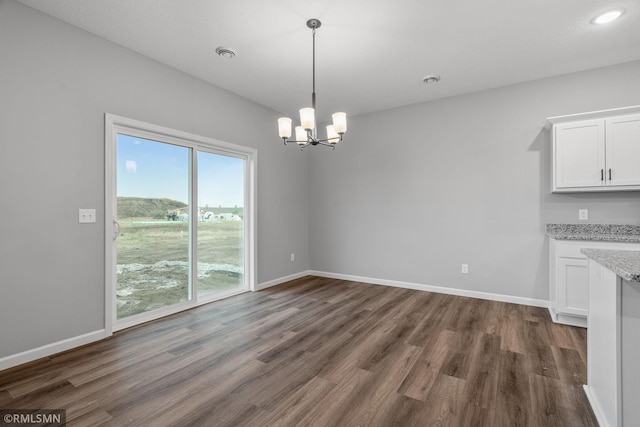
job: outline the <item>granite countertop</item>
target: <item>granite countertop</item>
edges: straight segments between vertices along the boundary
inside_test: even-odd
[[[547,224],[545,231],[548,236],[555,239],[566,240],[600,241],[640,243],[640,226],[632,225],[604,224]]]
[[[609,269],[619,276],[626,280],[631,281],[640,282],[640,251],[617,250],[599,249],[581,249],[582,253],[599,264]]]

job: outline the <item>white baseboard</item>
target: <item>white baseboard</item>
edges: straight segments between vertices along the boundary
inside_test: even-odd
[[[106,331],[104,329],[92,332],[60,341],[12,355],[0,358],[0,371],[52,355],[103,339],[106,337]]]
[[[593,395],[588,385],[583,385],[584,391],[598,422],[601,427],[607,427],[610,425],[606,421],[604,417],[600,407],[597,401]]]
[[[388,286],[411,289],[453,295],[518,304],[546,308],[548,307],[550,301],[529,298],[467,290],[445,287],[390,280],[333,273],[310,270],[306,274],[324,277],[353,281]]]
[[[255,290],[258,291],[282,284],[305,276],[311,275],[311,272],[307,270],[308,271],[303,271],[269,281],[257,284]]]
[[[265,289],[309,275],[395,287],[447,294],[509,303],[548,308],[549,301],[498,294],[489,293],[413,283],[382,279],[325,272],[312,270],[307,270],[265,282],[256,285],[256,291]],[[17,354],[8,356],[0,359],[0,371],[74,348],[106,338],[107,332],[103,329],[43,346]]]
[[[576,316],[568,315],[557,313],[555,309],[550,306],[549,311],[551,318],[554,323],[557,323],[584,328],[587,328],[587,318],[583,316]]]

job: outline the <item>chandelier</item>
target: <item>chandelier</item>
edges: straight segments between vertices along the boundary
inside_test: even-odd
[[[307,27],[312,28],[313,48],[313,77],[312,100],[312,108],[300,108],[300,126],[295,126],[295,140],[290,140],[292,132],[292,119],[288,117],[283,117],[278,119],[279,136],[283,139],[285,145],[289,143],[295,143],[302,149],[309,146],[322,145],[335,149],[336,144],[342,140],[343,134],[347,131],[346,117],[346,113],[342,112],[337,112],[332,115],[333,124],[327,126],[327,135],[325,139],[318,139],[315,121],[316,98],[315,87],[315,30],[321,26],[320,20],[316,19],[309,19],[306,23]]]

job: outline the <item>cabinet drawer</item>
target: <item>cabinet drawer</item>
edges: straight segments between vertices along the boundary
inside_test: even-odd
[[[581,249],[605,249],[628,250],[636,250],[640,249],[640,245],[636,243],[616,242],[592,241],[582,241],[560,240],[551,239],[555,241],[555,253],[557,257],[583,259],[587,259],[586,255],[581,253]]]
[[[566,258],[587,259],[586,255],[581,253],[581,249],[586,247],[589,245],[585,245],[585,242],[563,242],[558,244],[557,249],[557,256],[559,257]]]

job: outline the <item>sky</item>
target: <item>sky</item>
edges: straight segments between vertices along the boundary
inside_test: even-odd
[[[119,134],[117,144],[117,197],[167,198],[188,204],[189,188],[190,148]],[[208,206],[213,207],[244,207],[244,160],[200,151],[198,155],[198,207]]]

